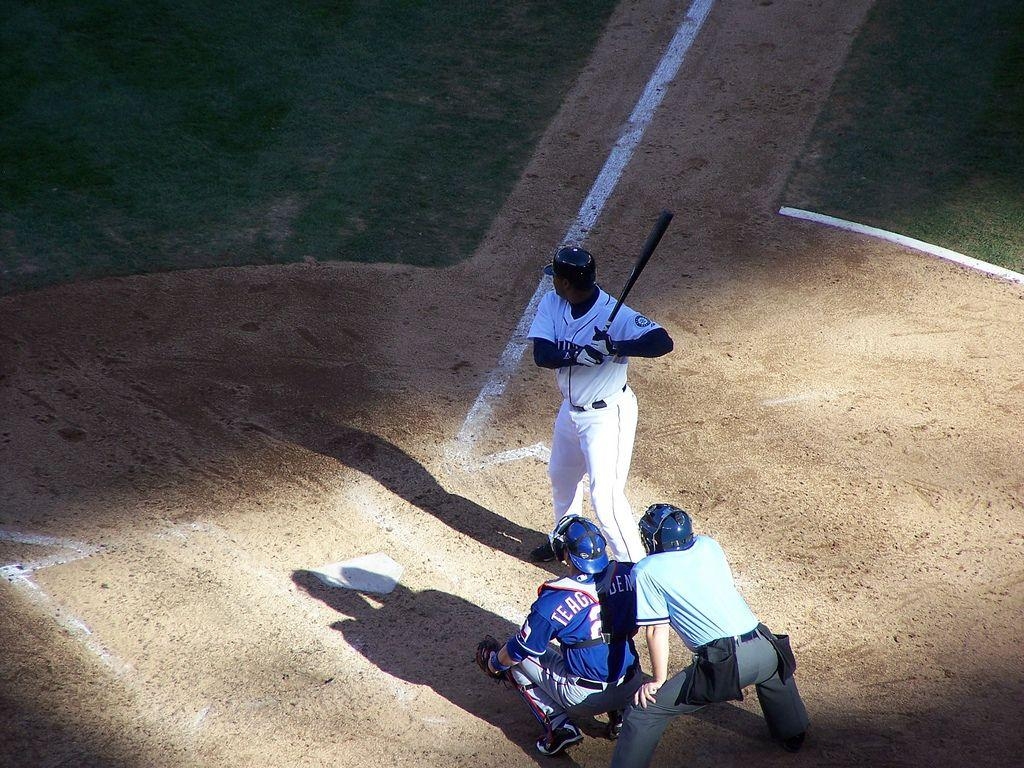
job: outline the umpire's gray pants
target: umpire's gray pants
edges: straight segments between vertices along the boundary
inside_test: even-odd
[[[755,683],[757,695],[771,735],[779,740],[803,733],[808,726],[808,717],[793,677],[784,683],[778,675],[779,663],[777,654],[771,641],[759,636],[737,645],[737,661],[741,688]],[[703,705],[675,704],[685,686],[692,669],[692,665],[667,681],[659,690],[655,701],[643,709],[632,704],[625,712],[622,731],[615,748],[610,768],[646,768],[650,763],[657,744],[669,722],[674,716],[695,712]]]

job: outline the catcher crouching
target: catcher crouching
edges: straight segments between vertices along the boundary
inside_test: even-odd
[[[474,660],[491,679],[508,681],[515,687],[545,730],[535,746],[542,755],[554,756],[583,739],[583,734],[570,717],[608,713],[607,737],[617,738],[621,722],[621,713],[643,681],[633,641],[636,630],[636,603],[631,574],[633,564],[609,561],[604,537],[592,522],[575,514],[561,519],[550,537],[556,557],[566,565],[569,575],[543,583],[520,631],[503,643],[488,635],[478,644]]]

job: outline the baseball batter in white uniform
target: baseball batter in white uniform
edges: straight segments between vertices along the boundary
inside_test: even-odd
[[[554,424],[549,472],[551,482],[555,524],[566,514],[582,514],[582,478],[587,475],[594,514],[607,542],[611,559],[636,563],[646,554],[625,492],[638,418],[637,399],[627,383],[628,357],[659,357],[673,350],[673,341],[662,327],[623,304],[607,330],[603,330],[617,300],[596,285],[596,267],[592,255],[579,247],[562,247],[545,271],[553,277],[553,290],[542,299],[528,335],[533,340],[536,365],[554,369],[563,400]],[[549,541],[532,551],[534,560],[547,561],[555,558]]]

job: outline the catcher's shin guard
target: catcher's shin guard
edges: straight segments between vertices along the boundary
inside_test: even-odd
[[[558,704],[539,686],[534,683],[516,667],[506,673],[509,679],[527,704],[534,716],[547,732],[561,724],[566,718],[564,709]]]

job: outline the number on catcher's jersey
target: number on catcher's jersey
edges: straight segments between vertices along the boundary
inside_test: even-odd
[[[601,604],[596,604],[589,610],[590,630],[590,639],[599,639],[602,635],[603,631],[603,627],[601,615]]]

